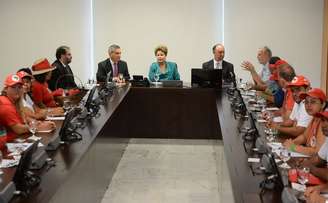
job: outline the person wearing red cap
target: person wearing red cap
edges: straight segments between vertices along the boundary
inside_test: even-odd
[[[18,76],[20,76],[23,82],[24,96],[23,94],[22,100],[24,108],[23,109],[26,116],[34,119],[41,120],[45,119],[47,115],[58,116],[62,116],[64,113],[63,108],[59,107],[51,108],[44,109],[40,108],[36,105],[31,97],[31,90],[33,77],[32,75],[32,71],[28,68],[21,68],[17,73]]]
[[[50,92],[52,91],[48,89],[48,85],[47,80],[48,82],[51,78],[51,73],[55,68],[50,65],[49,61],[45,58],[38,60],[34,62],[34,64],[32,68],[33,75],[35,79],[32,84],[32,98],[34,102],[38,107],[43,108],[51,107],[55,107],[59,106],[56,102],[54,98],[54,96],[62,96],[63,92],[62,88],[57,90],[59,91]]]
[[[23,84],[23,88],[24,92],[22,99],[23,108],[24,114],[28,117],[35,119],[45,119],[47,115],[47,110],[41,109],[36,106],[31,98],[29,93],[31,92],[32,78],[33,78],[31,74],[25,69],[23,69],[19,71],[18,70],[17,74],[22,80]]]
[[[10,74],[6,79],[4,85],[5,86],[0,97],[0,126],[2,126],[1,133],[0,142],[2,145],[6,142],[14,140],[18,135],[29,133],[29,129],[27,124],[28,120],[24,113],[22,104],[21,100],[24,92],[23,89],[23,84],[22,80],[19,76],[15,74]],[[54,122],[43,122],[37,124],[37,130],[47,130],[50,128],[54,129]],[[5,129],[5,131],[2,130]]]
[[[325,138],[321,129],[321,118],[314,117],[304,132],[296,138],[292,140],[293,139],[288,139],[282,144],[289,150],[311,156],[317,153],[324,142]],[[306,110],[309,115],[313,116],[320,112],[324,111],[326,104],[326,95],[321,89],[317,88],[313,88],[306,93],[302,93],[299,95],[300,99],[306,99],[304,100]]]
[[[284,62],[287,63],[285,61],[280,59],[280,57],[274,56],[270,58],[269,64],[269,68],[271,75],[269,79],[265,84],[265,90],[261,92],[260,91],[260,96],[264,98],[268,101],[274,104],[274,106],[278,107],[279,109],[282,105],[284,100],[284,92],[278,83],[278,68],[282,63],[280,62]]]
[[[17,134],[23,134],[29,132],[29,130],[23,118],[21,106],[20,99],[23,94],[23,86],[21,78],[18,75],[12,74],[7,76],[4,84],[4,89],[0,98],[0,124],[3,128],[1,132],[2,132],[2,136],[0,138],[0,144],[2,148],[6,142],[6,141],[15,139]]]
[[[317,113],[315,116],[321,119],[321,129],[326,138],[324,143],[321,147],[318,153],[310,158],[309,160],[304,161],[300,164],[304,167],[308,167],[309,168],[311,173],[316,176],[320,178],[321,180],[328,181],[328,167],[327,169],[328,156],[328,111],[324,111],[324,112]],[[305,192],[304,195],[310,203],[311,202],[324,202],[327,200],[319,195],[323,192],[328,192],[328,184],[322,184],[324,185],[320,185],[311,187],[307,187]]]
[[[281,124],[273,122],[269,122],[268,125],[269,127],[277,130],[281,133],[290,136],[296,137],[303,133],[309,124],[312,119],[312,115],[311,117],[306,111],[305,107],[304,100],[301,100],[299,96],[300,94],[305,93],[310,89],[310,83],[308,79],[301,75],[297,76],[293,77],[295,78],[286,86],[291,89],[293,98],[295,102],[291,113],[289,119],[282,122]]]

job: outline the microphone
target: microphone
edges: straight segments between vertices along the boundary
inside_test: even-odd
[[[237,87],[236,81],[236,77],[234,72],[232,71],[229,72],[230,78],[232,80],[234,88],[235,87]]]
[[[84,85],[81,79],[73,74],[64,74],[59,77],[58,78],[56,81],[55,85],[55,89],[57,89],[59,82],[62,78],[66,77],[71,76],[75,79],[75,78],[78,79],[78,80],[80,83],[81,88],[84,89],[85,89]]]
[[[111,76],[111,71],[110,70],[107,74],[105,83],[106,82],[107,84],[110,80]]]

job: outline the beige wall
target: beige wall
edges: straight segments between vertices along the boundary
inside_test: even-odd
[[[212,57],[211,48],[214,44],[221,40],[222,34],[221,0],[205,0],[201,1],[197,0],[137,0],[123,0],[119,1],[109,0],[95,0],[95,61],[98,62],[106,58],[108,46],[113,43],[119,44],[122,49],[122,58],[127,61],[129,68],[131,74],[139,74],[148,75],[149,65],[156,60],[153,51],[156,46],[160,44],[164,44],[168,46],[168,60],[176,62],[182,79],[186,81],[190,80],[191,74],[190,67],[201,67],[202,63],[208,60]]]
[[[272,50],[274,55],[277,55],[287,60],[296,70],[297,74],[302,74],[307,76],[311,81],[313,86],[320,87],[321,74],[322,38],[323,12],[323,0],[251,0],[247,1],[243,0],[225,0],[225,42],[227,50],[227,56],[235,65],[237,74],[245,78],[249,78],[249,74],[242,70],[239,65],[245,59],[251,60],[255,64],[257,64],[256,53],[259,46],[268,45]]]
[[[90,19],[90,0],[58,0],[54,1],[48,0],[31,0],[27,1],[15,0],[1,0],[0,5],[0,42],[1,46],[0,53],[0,77],[1,87],[6,74],[15,72],[18,68],[29,66],[36,60],[42,57],[47,57],[52,63],[55,59],[55,51],[57,47],[64,44],[71,47],[73,56],[73,60],[71,67],[78,77],[86,78],[90,71]]]
[[[97,68],[97,62],[106,58],[108,46],[112,43],[119,43],[123,49],[123,58],[128,62],[131,74],[142,74],[147,75],[150,63],[155,60],[153,53],[154,47],[161,43],[166,44],[169,48],[168,59],[177,62],[183,80],[190,81],[190,67],[200,67],[201,63],[211,58],[211,47],[214,43],[222,41],[223,35],[226,48],[226,59],[234,63],[237,75],[244,78],[250,78],[239,66],[242,60],[248,59],[256,63],[256,51],[259,46],[267,45],[272,48],[274,55],[278,55],[286,59],[297,69],[297,73],[307,75],[311,80],[314,86],[319,86],[321,82],[323,15],[323,0],[252,0],[248,1],[238,0],[224,0],[225,15],[222,19],[222,0],[169,0],[165,1],[155,0],[151,1],[143,0],[138,1],[128,0],[117,1],[109,0],[94,0],[94,62],[92,63],[91,36],[92,28],[90,22],[91,0],[32,0],[28,1],[10,0],[2,0],[0,4],[0,43],[3,47],[0,51],[0,79],[1,85],[6,74],[16,71],[19,67],[30,66],[36,58],[47,57],[53,62],[56,48],[64,43],[72,48],[73,60],[71,66],[75,74],[85,81],[95,73]],[[224,19],[224,34],[222,28]]]

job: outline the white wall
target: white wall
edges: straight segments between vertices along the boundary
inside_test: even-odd
[[[68,45],[72,48],[73,61],[71,65],[74,73],[79,77],[86,78],[90,71],[90,18],[90,0],[58,0],[54,1],[48,0],[30,0],[26,1],[16,0],[1,0],[0,5],[0,42],[1,46],[0,53],[0,76],[1,88],[6,75],[10,73],[15,73],[17,69],[28,66],[30,68],[34,61],[43,57],[47,57],[51,63],[55,60],[55,51],[58,46],[63,45]]]
[[[97,71],[97,63],[107,57],[107,47],[114,42],[122,46],[123,52],[123,59],[128,62],[131,74],[142,74],[147,75],[150,63],[155,60],[153,52],[154,47],[162,43],[167,45],[169,49],[168,59],[177,62],[183,80],[190,81],[190,67],[198,67],[212,56],[211,48],[214,43],[222,41],[222,0],[169,0],[165,1],[155,0],[150,1],[144,0],[135,1],[131,0],[94,0],[94,62],[91,66],[91,36],[92,28],[90,22],[91,18],[90,13],[92,0],[31,0],[27,1],[11,0],[0,0],[0,43],[2,47],[0,51],[0,78],[1,86],[5,76],[21,67],[30,66],[37,58],[48,57],[52,62],[55,58],[55,49],[62,44],[66,44],[72,48],[73,60],[71,66],[75,74],[84,80],[93,77],[92,73]],[[298,73],[308,76],[315,87],[320,85],[321,48],[322,42],[323,0],[278,0],[274,1],[264,0],[225,0],[224,31],[226,51],[226,59],[234,63],[237,74],[242,77],[249,78],[249,74],[239,68],[241,61],[247,59],[257,63],[256,52],[258,47],[266,45],[272,48],[274,55],[278,55],[287,60],[295,67]]]
[[[111,0],[95,0],[94,8],[95,12],[95,63],[107,58],[107,50],[109,45],[113,43],[119,44],[122,49],[122,59],[127,61],[129,68],[131,74],[142,74],[148,77],[148,72],[150,64],[155,61],[154,53],[154,48],[160,44],[164,44],[168,46],[168,60],[177,62],[180,74],[183,80],[190,81],[191,74],[190,67],[200,67],[203,62],[208,60],[212,57],[211,48],[216,42],[221,41],[222,34],[221,15],[221,0],[168,0],[164,1],[160,0],[123,0],[119,1]]]
[[[310,79],[313,87],[320,87],[322,39],[323,11],[323,0],[277,0],[273,1],[267,0],[252,0],[248,1],[242,0],[225,0],[225,34],[226,58],[233,62],[235,66],[236,74],[244,78],[249,78],[249,74],[241,69],[240,65],[243,60],[247,59],[258,65],[256,57],[257,50],[260,46],[267,45],[272,49],[273,55],[277,55],[287,60],[296,70],[296,74],[303,74]]]

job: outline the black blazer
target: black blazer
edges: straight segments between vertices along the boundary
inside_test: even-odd
[[[231,78],[230,72],[234,73],[234,69],[233,64],[230,63],[224,60],[222,62],[222,78],[225,80],[230,80]],[[210,69],[214,69],[214,63],[213,59],[209,61],[202,64],[202,68],[207,70]]]
[[[69,65],[68,64],[65,68],[63,65],[59,60],[56,60],[52,65],[56,67],[57,68],[52,71],[52,75],[51,78],[48,82],[49,89],[53,91],[56,89],[60,88],[67,89],[76,88],[77,86],[74,80],[74,76],[72,71]]]
[[[105,82],[105,81],[107,77],[108,72],[111,71],[111,79],[113,76],[113,69],[111,64],[110,59],[107,59],[99,63],[98,64],[98,68],[96,76],[97,76],[97,81],[100,82]],[[130,79],[130,77],[127,64],[125,61],[120,60],[117,64],[118,68],[118,73],[122,73],[126,81]]]

